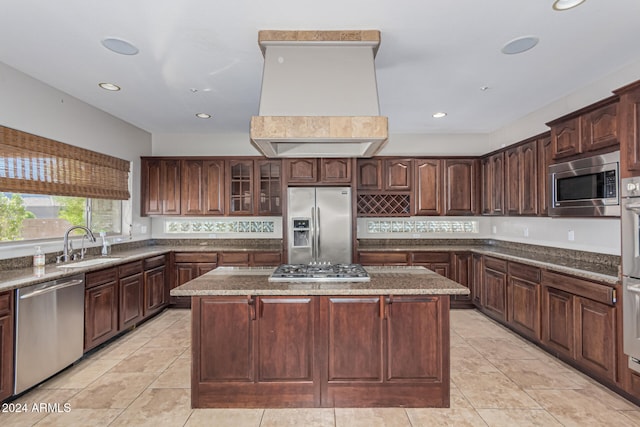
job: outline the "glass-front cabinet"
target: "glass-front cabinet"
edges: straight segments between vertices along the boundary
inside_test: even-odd
[[[228,171],[229,175],[227,181],[229,185],[229,211],[231,215],[248,215],[253,214],[253,202],[252,198],[253,190],[253,160],[229,160],[229,164]]]
[[[257,160],[255,163],[255,170],[257,190],[256,193],[257,198],[255,202],[258,215],[278,215],[282,213],[282,196],[281,161],[277,160]]]

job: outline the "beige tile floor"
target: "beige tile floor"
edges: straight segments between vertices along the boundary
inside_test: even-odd
[[[75,365],[13,402],[27,405],[28,412],[0,413],[0,426],[213,426],[279,426],[335,426],[339,427],[408,426],[640,426],[640,408],[636,406],[559,361],[474,310],[454,310],[451,314],[451,409],[404,409],[400,408],[352,409],[191,409],[189,384],[190,368],[190,328],[189,311],[172,309],[165,312],[114,342],[85,358]],[[33,403],[59,404],[59,411],[33,411]]]

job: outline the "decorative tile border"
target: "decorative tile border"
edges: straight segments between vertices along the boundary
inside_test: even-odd
[[[479,233],[479,221],[473,220],[461,220],[457,221],[445,220],[367,220],[367,232],[371,234],[382,233]]]
[[[182,234],[187,233],[191,234],[206,233],[274,233],[275,229],[275,221],[271,220],[238,220],[230,219],[222,220],[200,219],[187,219],[173,220],[164,221],[164,232],[169,234],[178,233]]]

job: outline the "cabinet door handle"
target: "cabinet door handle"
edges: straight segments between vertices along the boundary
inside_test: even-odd
[[[249,296],[247,302],[250,307],[250,319],[252,320],[256,320],[256,302],[254,297]]]

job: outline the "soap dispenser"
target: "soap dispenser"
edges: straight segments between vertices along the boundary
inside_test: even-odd
[[[106,232],[102,231],[104,232],[100,232],[100,236],[102,240],[102,247],[101,254],[102,256],[106,256],[110,254],[111,252],[111,247],[106,237]]]

